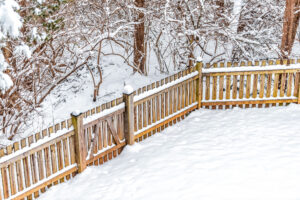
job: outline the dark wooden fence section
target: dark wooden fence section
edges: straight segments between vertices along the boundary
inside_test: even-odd
[[[300,60],[279,60],[277,61],[269,61],[233,63],[224,63],[206,64],[204,68],[202,63],[198,62],[196,66],[185,70],[159,81],[139,89],[130,94],[126,94],[122,97],[82,113],[76,113],[69,119],[42,131],[0,150],[0,199],[34,199],[53,185],[64,182],[85,170],[88,165],[100,165],[118,156],[126,145],[141,141],[184,119],[192,111],[200,108],[225,109],[237,106],[246,108],[253,107],[267,107],[292,103],[300,103],[300,89],[299,85],[300,77]]]

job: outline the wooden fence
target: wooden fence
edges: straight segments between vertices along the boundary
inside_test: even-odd
[[[42,131],[0,150],[0,199],[31,199],[36,198],[52,186],[66,181],[85,170],[88,165],[100,165],[118,156],[127,144],[131,145],[167,128],[182,120],[193,110],[201,108],[224,109],[236,106],[245,107],[266,107],[291,103],[300,103],[299,93],[300,65],[295,64],[296,60],[290,60],[290,65],[286,67],[287,61],[285,61],[273,61],[251,62],[238,64],[224,63],[209,65],[202,69],[203,64],[199,62],[196,66],[183,71],[139,89],[131,94],[125,94],[120,98],[92,109],[84,113],[74,113],[71,118]]]

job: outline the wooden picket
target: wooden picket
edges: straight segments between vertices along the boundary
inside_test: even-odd
[[[300,103],[300,68],[295,63],[300,63],[299,58],[297,61],[293,60],[262,61],[234,63],[229,62],[225,63],[204,64],[199,61],[195,67],[189,68],[139,89],[130,94],[125,94],[120,98],[93,108],[83,113],[72,114],[71,118],[21,140],[0,150],[0,199],[32,199],[36,198],[52,186],[66,181],[85,170],[88,165],[100,165],[120,155],[125,145],[131,145],[135,142],[140,142],[173,125],[184,119],[188,114],[197,109],[203,108],[220,109],[226,109],[238,106],[242,108],[280,106],[291,103]]]

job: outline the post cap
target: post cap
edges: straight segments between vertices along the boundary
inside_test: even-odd
[[[200,56],[198,56],[196,60],[196,62],[202,62],[203,60],[204,59]]]
[[[82,113],[81,114],[80,110],[76,110],[72,112],[71,115],[75,117],[77,117],[81,115]]]
[[[123,93],[128,95],[133,93],[134,91],[131,85],[128,84],[124,86]]]

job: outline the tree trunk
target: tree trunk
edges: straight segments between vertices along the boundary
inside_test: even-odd
[[[299,22],[300,13],[299,10],[300,0],[286,0],[286,6],[284,15],[283,28],[282,34],[281,49],[281,53],[283,58],[288,58],[291,53],[294,42]]]
[[[139,23],[135,25],[134,40],[134,63],[137,68],[144,74],[146,74],[145,69],[146,60],[145,45],[145,29],[144,18],[144,14],[141,10],[137,11],[137,16],[136,21],[139,22]],[[145,1],[143,0],[135,0],[135,6],[139,8],[144,8],[145,4]]]

